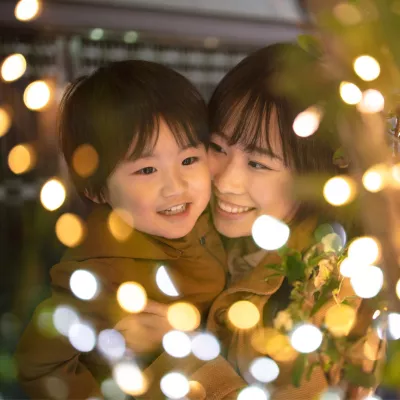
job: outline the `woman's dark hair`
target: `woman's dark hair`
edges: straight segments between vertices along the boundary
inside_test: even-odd
[[[309,137],[298,137],[293,130],[293,122],[300,112],[313,105],[318,104],[330,90],[330,83],[323,77],[317,58],[308,53],[295,44],[279,43],[261,49],[249,55],[236,66],[224,77],[215,90],[210,100],[208,108],[209,116],[210,132],[225,132],[229,129],[229,145],[239,144],[249,151],[260,146],[266,147],[273,154],[268,128],[273,112],[276,112],[284,163],[298,175],[313,174],[336,175],[344,172],[333,163],[333,154],[339,145],[335,135],[330,134],[335,123],[334,117],[326,114],[317,132]],[[300,207],[296,218],[303,218],[316,209],[305,201]],[[332,215],[336,215],[336,211],[331,210]]]
[[[61,149],[66,161],[74,184],[81,197],[85,199],[84,193],[101,198],[108,178],[118,164],[125,159],[133,160],[141,156],[144,151],[151,150],[157,141],[160,118],[164,119],[171,130],[179,146],[205,144],[207,147],[209,138],[207,120],[207,111],[205,103],[198,91],[186,78],[168,67],[155,63],[137,60],[131,60],[111,63],[96,70],[93,74],[78,79],[68,86],[61,101],[58,120]],[[98,168],[90,177],[82,177],[74,170],[73,159],[76,149],[83,144],[91,145],[97,153],[99,158]]]

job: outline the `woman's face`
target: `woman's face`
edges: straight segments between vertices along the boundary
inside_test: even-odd
[[[232,238],[250,236],[253,223],[258,216],[265,214],[284,220],[290,219],[297,206],[292,196],[292,188],[293,176],[291,170],[284,165],[276,115],[275,111],[271,116],[270,123],[268,128],[273,155],[266,145],[248,152],[241,144],[229,146],[228,141],[232,133],[229,128],[222,132],[213,132],[211,139],[211,143],[208,155],[213,182],[212,211],[216,228],[222,235]]]

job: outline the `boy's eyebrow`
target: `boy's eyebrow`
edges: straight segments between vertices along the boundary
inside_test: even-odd
[[[153,158],[154,156],[153,150],[147,150],[142,153],[143,154],[136,156],[138,157],[132,157],[128,159],[132,162],[141,159],[146,159]],[[198,145],[193,145],[189,143],[181,147],[180,148],[179,153],[181,153],[186,150],[192,148],[197,148],[202,144],[200,143],[196,144]]]
[[[253,145],[255,146],[250,146],[245,148],[245,152],[249,154],[251,154],[255,153],[260,156],[268,156],[268,157],[282,161],[282,158],[277,155],[267,148]],[[229,142],[229,137],[223,132],[217,131],[212,133],[215,135],[223,139],[224,141]]]

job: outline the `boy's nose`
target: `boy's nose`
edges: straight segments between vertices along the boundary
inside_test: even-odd
[[[187,188],[187,183],[185,179],[178,173],[168,173],[164,178],[164,182],[162,190],[162,195],[165,197],[169,197],[178,196],[184,193]]]

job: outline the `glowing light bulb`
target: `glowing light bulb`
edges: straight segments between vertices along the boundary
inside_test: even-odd
[[[258,246],[266,250],[275,250],[281,248],[287,241],[290,235],[290,229],[286,224],[279,220],[270,216],[266,215],[262,215],[257,218],[253,224],[252,229],[252,235],[254,240]]]
[[[264,383],[268,383],[274,381],[278,376],[280,371],[278,366],[275,361],[269,358],[265,357],[261,357],[255,359],[250,366],[250,372],[253,377],[259,381]]]
[[[363,268],[355,273],[352,277],[350,281],[353,288],[357,296],[364,298],[370,298],[374,297],[378,294],[381,289],[383,285],[383,273],[381,269],[375,266],[368,265]]]
[[[191,350],[191,341],[189,337],[186,333],[179,331],[174,330],[166,333],[163,338],[162,341],[163,346],[166,352],[172,356],[177,358],[181,358],[185,357],[190,354]]]
[[[385,102],[384,97],[380,91],[373,89],[367,89],[363,94],[362,99],[357,105],[357,109],[362,113],[378,113],[384,109]]]
[[[310,136],[316,132],[319,126],[323,113],[320,107],[313,106],[298,114],[294,121],[293,125],[293,129],[296,134],[301,137],[306,137]]]
[[[119,286],[117,293],[117,299],[121,308],[128,312],[135,313],[141,312],[147,304],[147,295],[144,287],[139,284],[135,282],[125,282]]]
[[[157,271],[156,274],[156,281],[157,285],[162,292],[167,295],[173,297],[179,296],[179,293],[176,288],[168,274],[166,269],[164,266],[160,266]]]
[[[44,208],[50,211],[53,211],[59,208],[64,203],[66,196],[65,189],[63,185],[59,180],[55,179],[51,179],[44,184],[41,190],[40,195],[41,202]]]
[[[348,253],[348,257],[352,262],[356,262],[365,265],[370,265],[374,263],[379,260],[381,252],[381,248],[379,243],[376,238],[365,236],[364,237],[360,237],[352,241],[349,246]]]
[[[328,180],[324,186],[323,193],[324,197],[328,203],[334,206],[341,206],[346,204],[350,202],[354,199],[355,195],[355,185],[352,179],[348,177],[342,176],[338,176],[332,178]]]
[[[70,278],[70,284],[71,290],[76,297],[83,300],[89,300],[93,299],[96,295],[98,291],[98,283],[96,278],[91,272],[86,270],[81,269],[73,272]]]
[[[17,4],[14,12],[16,19],[17,19],[21,21],[28,21],[33,19],[38,16],[40,9],[40,4],[38,0],[20,0]]]
[[[349,82],[342,82],[339,89],[342,100],[346,103],[352,105],[358,104],[362,99],[362,93],[360,89],[354,84]]]
[[[296,327],[291,334],[290,340],[292,345],[294,349],[302,353],[310,353],[318,349],[322,342],[323,336],[320,330],[315,326],[311,324],[305,323]]]
[[[367,55],[363,55],[358,57],[354,62],[354,69],[357,75],[362,79],[366,81],[371,81],[376,79],[380,74],[380,66],[376,59],[372,57]]]
[[[165,395],[171,399],[180,399],[185,396],[189,392],[190,386],[189,388],[189,383],[186,377],[180,373],[172,372],[167,374],[161,379],[160,384],[161,390]]]
[[[25,57],[21,54],[17,53],[18,54],[13,54],[7,57],[3,62],[1,68],[1,75],[3,80],[7,82],[11,82],[16,80],[23,76],[26,70],[27,65]]]
[[[171,305],[168,309],[167,314],[167,318],[172,327],[177,330],[186,331],[190,331],[194,330],[199,326],[200,322],[200,314],[197,308],[191,304],[183,302],[179,302]]]
[[[51,92],[49,87],[47,83],[43,81],[36,81],[32,83],[25,89],[23,97],[26,107],[32,110],[37,111],[43,109],[49,102],[51,96]]]
[[[259,322],[260,318],[260,314],[257,308],[252,302],[248,301],[239,301],[231,305],[228,311],[228,317],[229,321],[233,324],[233,326],[239,329],[249,329],[255,326]]]
[[[56,223],[56,235],[60,242],[69,247],[75,247],[79,245],[83,240],[85,238],[86,230],[84,223],[81,218],[74,214],[67,213],[60,216]]]
[[[36,155],[34,150],[32,146],[28,144],[19,144],[12,148],[8,156],[8,164],[11,171],[15,174],[19,175],[28,172],[35,166],[36,160]]]

